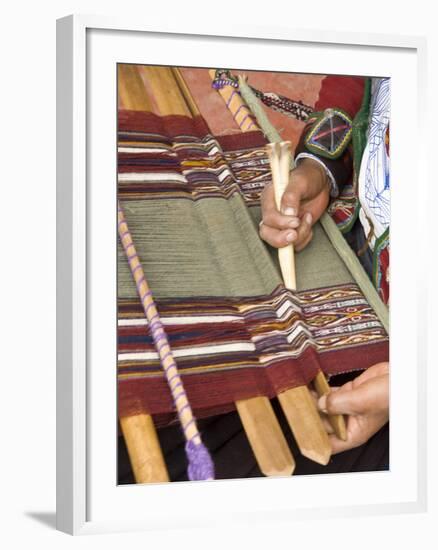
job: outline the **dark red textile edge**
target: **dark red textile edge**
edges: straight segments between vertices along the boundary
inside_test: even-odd
[[[389,361],[389,340],[372,344],[367,344],[357,347],[340,351],[330,351],[319,354],[318,356],[322,370],[327,376],[332,376],[354,371],[364,370],[375,364],[385,361]]]
[[[315,360],[314,350],[308,349],[302,355],[299,360],[291,361],[281,361],[268,367],[257,367],[203,374],[195,374],[183,376],[184,386],[195,414],[199,418],[215,414],[220,414],[234,409],[233,403],[237,400],[258,396],[275,397],[279,392],[308,383],[317,375],[318,364]],[[157,426],[164,426],[174,419],[172,399],[164,378],[145,378],[133,380],[122,380],[118,382],[118,414],[122,417],[145,413],[152,414]],[[375,344],[369,344],[345,350],[319,354],[318,359],[322,369],[328,376],[351,371],[363,370],[378,362],[387,361],[389,356],[388,341]],[[296,361],[307,367],[297,369]],[[351,362],[351,368],[347,367]]]
[[[119,110],[118,115],[119,132],[138,132],[148,134],[156,134],[168,138],[173,138],[183,135],[203,140],[207,135],[212,135],[206,122],[201,115],[196,116],[192,118],[182,115],[175,115],[159,116],[149,112],[123,110]],[[232,151],[255,147],[264,147],[268,142],[261,131],[251,131],[219,136],[214,136],[224,151]],[[128,136],[123,136],[123,140],[130,140]],[[137,141],[134,136],[131,141]]]
[[[198,410],[215,407],[220,408],[225,407],[237,400],[263,395],[271,398],[282,390],[308,383],[316,374],[319,365],[315,360],[314,349],[307,348],[298,360],[281,360],[267,367],[247,367],[239,369],[199,374],[183,375],[183,383],[195,415],[198,415]],[[174,410],[172,399],[164,377],[154,377],[131,380],[123,379],[118,382],[119,416],[127,416],[144,412],[154,415],[164,414]],[[304,364],[308,364],[306,371],[306,380],[300,367]]]
[[[118,110],[118,129],[119,133],[128,132],[136,132],[148,134],[157,134],[169,138],[174,138],[182,135],[189,136],[203,140],[210,131],[203,117],[199,115],[192,118],[184,115],[175,115],[159,116],[150,112],[123,110]],[[137,139],[132,138],[133,142]]]
[[[249,148],[258,147],[264,147],[268,142],[261,131],[252,131],[250,132],[242,132],[238,134],[234,134],[215,136],[215,138],[219,143],[224,151],[227,152]]]

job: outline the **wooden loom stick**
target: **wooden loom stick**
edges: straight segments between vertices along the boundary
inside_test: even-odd
[[[200,115],[200,111],[185,81],[180,69],[176,67],[171,67],[172,73],[176,81],[182,96],[183,96],[191,113],[191,116],[194,117]]]
[[[147,414],[141,414],[120,418],[120,424],[121,428],[128,452],[135,479],[137,483],[149,483],[168,482],[169,478],[163,455],[154,425],[151,416]]]
[[[238,401],[235,404],[243,426],[253,452],[261,471],[267,476],[291,476],[295,467],[295,462],[283,433],[273,410],[270,400],[265,397],[261,396]]]
[[[289,181],[289,170],[291,159],[290,147],[291,143],[288,141],[286,142],[274,143],[267,146],[268,155],[271,167],[276,206],[279,211],[281,210],[281,200]],[[295,268],[294,251],[293,244],[278,249],[278,254],[281,271],[285,287],[291,290],[296,290],[296,281]]]
[[[264,397],[257,397],[251,399],[239,401],[236,406],[260,469],[266,476],[281,475],[291,475],[295,467],[295,462],[268,398]],[[174,68],[160,67],[142,67],[147,84],[147,88],[154,94],[154,98],[147,98],[150,104],[154,102],[160,115],[184,114],[188,116],[196,116],[199,111],[179,70]],[[136,453],[137,460],[142,461],[151,460],[148,456],[138,457]],[[130,431],[140,423],[133,421],[128,427]],[[144,445],[140,450],[144,453],[149,453],[148,448]],[[148,96],[146,88],[143,93]],[[133,449],[137,453],[138,447]]]
[[[276,199],[277,207],[280,211],[281,199],[289,181],[289,172],[291,163],[290,142],[280,142],[279,146],[280,148],[279,154],[280,158],[279,164],[280,174],[280,184],[274,187],[276,190]],[[293,244],[279,249],[279,260],[286,288],[296,291],[296,282],[294,253]],[[347,433],[345,421],[343,415],[329,415],[328,419],[338,437],[344,441],[347,437]],[[319,396],[326,395],[331,391],[329,385],[323,372],[319,371],[314,380],[314,386]]]
[[[343,415],[339,414],[334,414],[332,415],[328,415],[327,417],[337,437],[345,442],[347,439],[347,431],[345,419]],[[323,372],[319,371],[314,380],[313,383],[319,397],[329,394],[331,392],[331,388]]]
[[[278,398],[302,454],[307,457],[321,464],[327,464],[331,454],[331,447],[329,439],[309,390],[306,386],[300,386],[280,393]],[[271,168],[274,192],[277,209],[281,210],[281,200],[289,180],[289,170],[291,161],[290,142],[279,142],[266,145]],[[296,283],[293,246],[289,245],[278,250],[279,262],[285,286],[291,290],[296,290]]]
[[[183,97],[180,89],[173,73],[170,67],[141,66],[141,71],[143,75],[146,88],[145,92],[149,97],[150,102],[156,104],[158,112],[161,116],[172,115],[182,115],[192,117],[191,112],[186,102]]]
[[[243,98],[246,102],[253,113],[258,124],[268,139],[272,142],[281,142],[281,136],[270,122],[259,102],[243,77],[239,76],[239,87]],[[345,421],[342,415],[329,415],[329,420],[337,436],[344,441],[347,435],[346,430]],[[330,387],[327,382],[323,373],[319,372],[315,379],[315,388],[320,396],[326,394],[330,391]],[[321,221],[330,217],[326,214],[324,214]],[[289,166],[293,166],[292,158]]]
[[[124,109],[142,111],[150,111],[152,107],[147,97],[144,92],[144,83],[138,71],[138,65],[118,64],[118,93],[119,99]]]

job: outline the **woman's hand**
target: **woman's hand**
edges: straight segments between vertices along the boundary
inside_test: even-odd
[[[383,362],[370,367],[354,380],[338,388],[332,388],[332,392],[326,396],[322,396],[318,401],[319,410],[327,414],[341,414],[348,415],[347,422],[347,440],[343,441],[330,434],[333,454],[345,451],[361,445],[365,442],[389,421],[389,362]]]
[[[298,166],[291,172],[289,183],[282,198],[280,212],[276,207],[273,185],[269,184],[263,192],[261,197],[262,219],[260,226],[260,237],[273,247],[280,248],[292,243],[297,251],[301,250],[312,240],[312,226],[320,217],[328,206],[330,195],[329,185],[325,171],[318,163],[310,159],[303,159]]]

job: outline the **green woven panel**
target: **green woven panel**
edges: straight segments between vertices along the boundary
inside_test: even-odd
[[[149,284],[157,298],[201,296],[252,296],[270,293],[282,281],[278,270],[277,251],[266,245],[259,238],[257,229],[260,212],[259,207],[248,210],[240,196],[235,195],[229,199],[212,198],[195,201],[173,199],[169,201],[155,200],[125,202],[124,207],[126,217]],[[310,245],[303,251],[296,255],[297,283],[300,290],[348,282],[352,280],[342,261],[334,250],[319,223],[314,229],[315,235]],[[136,297],[136,290],[123,252],[119,244],[118,253],[118,291],[120,299]]]

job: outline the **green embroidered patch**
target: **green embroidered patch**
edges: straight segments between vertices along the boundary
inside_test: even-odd
[[[314,154],[331,159],[336,159],[340,157],[350,142],[352,134],[352,120],[348,114],[341,109],[335,108],[331,108],[321,112],[313,113],[312,117],[315,121],[306,136],[304,142],[308,151]]]

